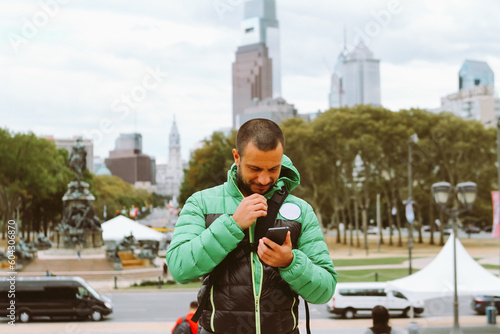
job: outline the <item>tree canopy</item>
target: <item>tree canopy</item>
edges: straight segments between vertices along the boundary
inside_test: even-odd
[[[401,245],[401,227],[407,226],[403,203],[408,197],[409,169],[409,154],[411,145],[412,194],[416,215],[415,227],[419,230],[424,225],[434,226],[433,221],[441,215],[435,210],[430,191],[433,182],[447,181],[454,185],[468,180],[478,184],[478,197],[473,209],[466,217],[481,225],[490,225],[492,217],[491,198],[490,191],[497,188],[496,163],[496,133],[494,129],[486,129],[479,121],[467,121],[450,113],[437,114],[418,109],[402,110],[396,112],[380,107],[360,105],[352,108],[332,109],[326,111],[309,123],[300,118],[287,119],[281,125],[286,140],[285,153],[291,158],[301,175],[301,184],[294,193],[311,203],[323,225],[338,229],[341,223],[354,225],[356,207],[362,211],[362,220],[375,219],[376,196],[380,193],[383,208],[382,224],[399,231],[398,245]],[[191,157],[182,188],[180,203],[184,202],[193,192],[225,182],[227,169],[233,162],[231,151],[234,146],[234,132],[228,137],[216,132]],[[414,134],[419,139],[414,142],[409,140]],[[439,228],[443,229],[447,221],[443,221]],[[357,155],[359,161],[357,167],[355,163]]]

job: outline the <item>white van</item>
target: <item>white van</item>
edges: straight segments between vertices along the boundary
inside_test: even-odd
[[[402,293],[396,290],[392,291],[387,291],[387,283],[383,282],[361,282],[359,283],[338,283],[333,298],[327,304],[327,309],[330,313],[339,314],[348,319],[353,319],[358,311],[366,311],[371,312],[372,308],[377,305],[381,305],[387,308],[392,313],[396,312],[400,313],[406,318],[409,314],[411,305],[415,314],[421,314],[424,310],[424,301],[409,301],[407,297]]]

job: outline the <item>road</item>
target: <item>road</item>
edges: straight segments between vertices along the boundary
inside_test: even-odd
[[[197,291],[166,291],[158,290],[158,292],[151,292],[113,293],[106,295],[112,300],[115,309],[112,317],[112,321],[120,322],[135,321],[175,321],[180,316],[186,313],[190,302],[196,299]],[[430,317],[453,316],[453,298],[444,298],[442,299],[433,299],[426,302],[425,310],[421,317]],[[341,318],[328,312],[325,305],[317,305],[309,304],[311,319],[333,319],[337,321],[349,321]],[[475,315],[470,306],[470,298],[460,298],[460,305],[459,314],[463,316]],[[305,310],[301,301],[300,317],[305,319]],[[358,318],[370,318],[369,312],[358,314]],[[397,318],[396,314],[392,317]]]
[[[90,321],[82,322],[66,319],[51,321],[47,319],[37,319],[29,324],[18,324],[14,327],[7,326],[7,319],[0,320],[0,333],[25,333],[36,334],[40,333],[63,334],[75,333],[86,334],[98,334],[121,333],[133,334],[146,333],[169,333],[177,318],[187,313],[189,303],[196,298],[197,291],[175,291],[151,290],[147,292],[113,292],[104,294],[112,299],[115,311],[103,321],[96,323]],[[317,334],[359,334],[364,333],[364,329],[372,324],[368,313],[361,315],[354,320],[346,320],[327,313],[325,305],[310,305],[312,333]],[[452,299],[442,299],[428,302],[423,316],[416,319],[421,325],[420,334],[435,333],[449,333],[449,324],[451,324],[452,306]],[[469,308],[469,299],[461,298],[460,314],[465,333],[500,333],[500,327],[491,325],[485,326],[486,321],[484,316],[471,316],[472,312]],[[392,320],[393,326],[405,333],[410,320],[394,316]],[[300,327],[304,328],[305,313],[302,306],[300,313]],[[470,327],[471,322],[477,327]]]

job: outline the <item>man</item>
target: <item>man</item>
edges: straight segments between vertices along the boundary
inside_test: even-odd
[[[222,185],[196,193],[188,199],[178,219],[170,247],[166,256],[171,274],[178,282],[185,283],[212,272],[214,279],[205,278],[200,294],[209,293],[209,299],[200,318],[201,333],[251,333],[298,334],[298,295],[302,296],[308,302],[319,304],[326,303],[333,295],[337,280],[336,273],[316,217],[310,205],[293,195],[288,195],[279,209],[276,219],[271,222],[264,220],[268,212],[268,200],[284,187],[290,192],[299,185],[300,176],[288,157],[283,155],[285,141],[281,129],[274,122],[263,119],[253,119],[242,125],[237,134],[236,147],[233,151],[234,163],[228,173],[228,180]],[[286,226],[290,229],[283,245],[278,245],[265,237],[266,228]],[[209,281],[214,284],[208,292]]]
[[[189,325],[192,334],[196,334],[198,331],[198,323],[196,322],[190,321],[197,310],[198,306],[198,302],[194,301],[190,303],[189,313],[184,317],[179,317],[177,321],[172,330],[172,334],[176,328],[178,324],[179,325],[183,322],[187,322]]]

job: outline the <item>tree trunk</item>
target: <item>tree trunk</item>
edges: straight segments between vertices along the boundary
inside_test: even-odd
[[[336,243],[340,244],[342,242],[341,239],[340,225],[338,217],[338,213],[336,212],[331,216],[333,216],[332,219],[333,223],[336,224],[337,235],[336,239]],[[336,209],[335,211],[337,211]]]
[[[355,225],[356,243],[356,247],[360,247],[359,230],[359,217],[358,208],[358,204],[357,197],[354,201],[354,207]]]
[[[367,212],[367,208],[363,207],[362,210],[362,221],[364,240],[364,247],[366,251],[367,255],[368,253],[368,247],[367,229],[368,223]]]
[[[340,211],[341,219],[343,223],[344,228],[343,229],[343,244],[347,244],[347,230],[348,224],[347,224],[345,208],[344,206]]]
[[[2,240],[6,240],[6,230],[7,220],[5,219],[0,218],[0,222],[2,223],[2,233],[1,231],[2,235]]]
[[[420,206],[417,206],[417,210],[416,210],[418,218],[417,223],[418,225],[416,226],[418,230],[418,242],[419,244],[423,244],[422,229],[422,225],[423,219],[422,215],[421,208]]]
[[[388,216],[389,232],[389,245],[392,246],[393,246],[393,222],[392,213],[391,202],[389,198],[387,198],[387,212]]]
[[[400,210],[397,210],[396,217],[396,225],[398,233],[398,247],[402,247],[403,245],[402,240],[401,223]]]
[[[382,204],[381,203],[380,194],[377,194],[377,225],[379,228],[379,245],[383,245],[385,244],[383,234],[382,218],[381,217],[382,213],[381,212],[382,208],[381,207]],[[378,252],[380,249],[379,247]]]

